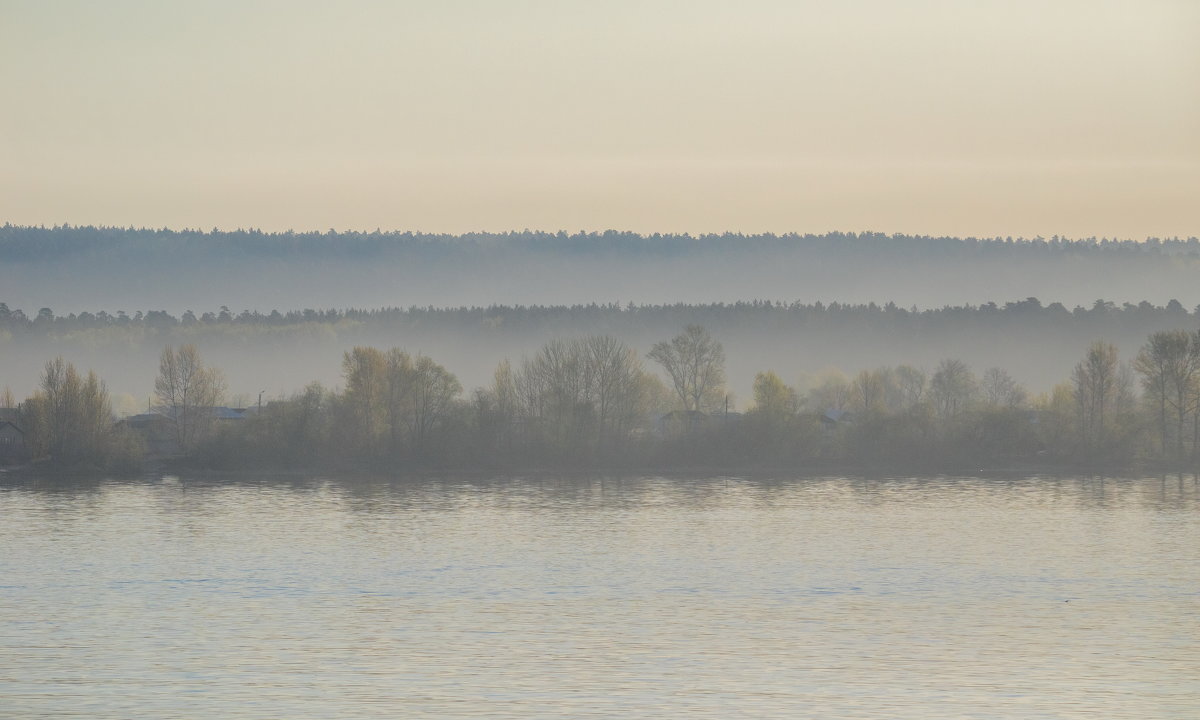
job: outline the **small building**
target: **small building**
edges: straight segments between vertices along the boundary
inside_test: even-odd
[[[125,428],[139,435],[145,444],[147,452],[152,455],[172,455],[178,453],[178,445],[175,435],[174,426],[168,418],[161,414],[152,412],[135,415],[120,420],[116,425]]]
[[[29,451],[25,441],[25,432],[13,422],[8,420],[0,420],[0,465],[10,465],[23,463],[29,461]]]
[[[838,425],[852,424],[853,420],[853,414],[847,410],[832,408],[826,410],[820,417],[821,423],[827,428],[832,428]]]
[[[244,420],[248,418],[248,412],[246,408],[231,408],[222,406],[212,407],[212,414],[214,419],[219,420]]]
[[[688,411],[674,410],[659,417],[656,424],[656,429],[659,436],[669,437],[685,435],[707,427],[709,420],[709,416],[703,412],[695,411]]]
[[[168,406],[157,406],[151,412],[130,416],[120,421],[117,426],[125,427],[141,436],[150,455],[167,456],[178,455],[181,450],[176,432],[175,411]],[[251,413],[245,408],[231,408],[223,406],[197,408],[197,415],[206,416],[222,426],[227,422],[237,423],[246,420]]]

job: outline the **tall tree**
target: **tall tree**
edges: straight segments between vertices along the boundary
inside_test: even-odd
[[[647,356],[662,365],[670,378],[685,411],[700,412],[717,406],[725,380],[724,372],[725,354],[721,343],[715,340],[701,325],[687,325],[683,332],[670,340],[656,343]]]
[[[192,450],[211,428],[214,417],[212,409],[221,402],[226,387],[222,373],[217,369],[206,366],[194,344],[185,344],[177,351],[169,344],[161,353],[159,374],[155,381],[155,391],[157,399],[174,428],[177,442],[180,449],[185,452]]]
[[[641,408],[642,382],[642,364],[635,351],[611,336],[600,335],[587,337],[580,341],[579,349],[583,356],[587,386],[584,399],[591,407],[596,420],[597,430],[596,440],[599,445],[605,445],[622,437],[634,423]]]
[[[343,399],[347,413],[348,430],[351,434],[350,440],[369,454],[375,452],[381,443],[385,430],[387,409],[386,404],[388,380],[388,363],[385,354],[373,347],[356,346],[343,354],[343,374],[346,384]]]
[[[876,370],[862,370],[856,375],[851,384],[851,397],[855,410],[865,417],[879,415],[886,410],[886,401],[892,387],[892,372],[886,368],[880,368]]]
[[[1120,392],[1120,381],[1116,347],[1108,343],[1096,341],[1088,349],[1083,360],[1074,367],[1072,379],[1077,406],[1079,436],[1084,449],[1094,451],[1102,447],[1109,435],[1109,426]]]
[[[897,407],[903,410],[911,410],[924,401],[928,379],[925,372],[917,368],[907,365],[901,365],[895,368],[893,374],[897,396]]]
[[[1185,452],[1186,425],[1200,406],[1200,334],[1178,330],[1157,332],[1150,336],[1134,361],[1134,367],[1141,377],[1147,400],[1156,406],[1156,417],[1161,450],[1166,456],[1169,443],[1168,437],[1173,429],[1176,459],[1183,459]],[[1168,423],[1168,413],[1172,419]]]
[[[944,359],[939,364],[930,382],[930,393],[937,413],[943,420],[955,417],[967,409],[977,391],[977,383],[974,375],[964,362],[954,359]]]
[[[457,397],[462,391],[462,386],[454,375],[427,356],[418,355],[412,367],[412,392],[411,439],[414,450],[419,454],[424,451],[434,428],[447,419]]]
[[[992,406],[1014,408],[1020,406],[1026,401],[1027,395],[1024,389],[1002,368],[993,367],[987,369],[983,375],[981,384],[985,401]]]
[[[394,454],[398,452],[408,421],[408,417],[412,414],[416,400],[414,396],[414,389],[416,369],[409,354],[397,348],[391,348],[385,355],[384,403],[389,440],[389,450]]]
[[[113,432],[111,404],[106,388],[93,371],[82,377],[73,365],[59,357],[46,364],[42,375],[40,389],[23,407],[24,419],[29,431],[29,442],[35,456],[48,456],[67,463],[102,460]]]

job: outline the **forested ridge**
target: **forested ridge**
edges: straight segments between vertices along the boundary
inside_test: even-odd
[[[1153,238],[1138,242],[1105,238],[961,238],[841,232],[773,235],[643,235],[627,232],[520,232],[444,235],[414,232],[282,232],[26,226],[0,227],[0,299],[31,314],[46,306],[58,314],[163,310],[180,319],[188,308],[198,314],[227,305],[234,313],[291,309],[531,306],[627,305],[650,306],[732,304],[754,299],[787,305],[843,304],[933,308],[1017,302],[1031,296],[1072,309],[1103,297],[1116,303],[1165,305],[1173,298],[1189,309],[1200,304],[1200,239]]]
[[[995,331],[1019,322],[1063,330],[1081,325],[1100,330],[1176,323],[1200,315],[1200,305],[1190,311],[1175,299],[1158,306],[1147,301],[1120,304],[1100,298],[1090,305],[1069,308],[1058,302],[1043,305],[1036,297],[1018,301],[932,308],[904,308],[892,303],[787,303],[762,300],[704,304],[640,305],[628,304],[544,305],[380,308],[368,309],[237,310],[224,306],[199,312],[188,310],[176,316],[164,310],[100,311],[58,314],[48,307],[31,312],[0,302],[0,329],[14,337],[39,335],[65,337],[78,331],[120,329],[148,332],[245,333],[316,323],[335,327],[436,328],[451,331],[535,327],[576,328],[584,332],[597,325],[622,326],[628,329],[686,318],[716,326],[747,323],[763,327],[820,327],[865,330],[952,330],[959,327]]]
[[[456,235],[400,231],[265,232],[257,229],[212,230],[58,225],[50,227],[6,225],[0,227],[0,261],[51,261],[79,255],[91,256],[176,257],[181,253],[219,256],[223,258],[267,256],[372,257],[400,254],[432,256],[484,251],[577,254],[681,255],[702,252],[753,252],[797,250],[825,255],[860,254],[892,257],[954,259],[960,257],[1031,256],[1036,257],[1105,255],[1124,259],[1169,256],[1200,257],[1200,238],[1146,238],[1142,240],[1095,237],[1072,239],[1058,236],[967,238],[861,232],[833,232],[821,234],[642,234],[624,231],[554,233],[529,230],[497,233],[481,232]]]

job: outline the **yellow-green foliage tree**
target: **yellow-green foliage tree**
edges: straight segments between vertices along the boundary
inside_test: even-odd
[[[23,419],[27,432],[27,442],[35,458],[47,458],[66,465],[89,465],[124,469],[137,464],[142,450],[134,438],[114,428],[110,399],[104,383],[90,370],[85,377],[71,364],[59,357],[46,364],[41,378],[40,389],[22,405]]]
[[[429,357],[421,355],[414,357],[396,347],[384,352],[372,347],[358,346],[343,355],[343,373],[347,386],[340,400],[343,419],[342,437],[349,445],[368,455],[390,454],[397,457],[406,450],[418,454],[424,453],[436,428],[450,416],[462,388],[456,377]]]
[[[786,455],[798,444],[798,415],[801,400],[795,390],[785,384],[774,371],[757,372],[753,385],[754,406],[748,413],[748,430],[758,452],[772,456]]]

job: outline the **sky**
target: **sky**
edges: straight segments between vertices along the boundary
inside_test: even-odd
[[[0,223],[235,229],[472,231],[621,229],[649,233],[869,231],[958,236],[1200,236],[1200,5],[1196,0],[905,0],[685,0],[496,0],[322,1],[0,0]]]

